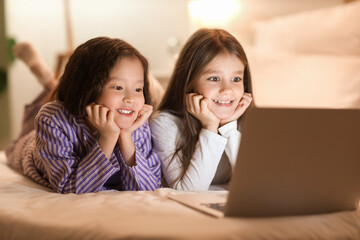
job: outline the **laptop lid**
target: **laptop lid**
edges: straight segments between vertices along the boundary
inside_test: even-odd
[[[228,202],[225,211],[225,216],[244,216],[248,217],[311,214],[356,209],[359,203],[360,189],[360,110],[341,109],[298,109],[250,108],[243,119],[242,136],[238,157],[234,172],[229,188]]]

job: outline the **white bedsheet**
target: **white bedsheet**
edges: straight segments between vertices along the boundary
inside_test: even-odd
[[[32,182],[11,169],[6,165],[4,152],[0,152],[0,239],[117,239],[327,239],[360,239],[360,211],[346,212],[307,216],[268,218],[231,218],[217,219],[188,208],[167,198],[167,194],[177,194],[177,191],[169,189],[159,189],[153,192],[126,192],[110,191],[78,195],[72,194],[61,195],[53,192]],[[216,195],[220,192],[212,192]]]

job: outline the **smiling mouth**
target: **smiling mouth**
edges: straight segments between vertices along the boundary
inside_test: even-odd
[[[229,104],[233,102],[233,100],[224,101],[218,100],[213,100],[215,103],[220,104]]]
[[[120,109],[116,111],[120,112],[119,113],[124,115],[129,116],[133,114],[135,112],[130,110],[124,110]]]

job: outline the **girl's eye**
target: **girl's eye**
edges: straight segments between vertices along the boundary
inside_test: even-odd
[[[120,90],[124,89],[120,86],[115,86],[115,88],[114,86],[115,90]]]
[[[136,88],[135,91],[138,92],[142,92],[144,90],[141,88]]]
[[[231,80],[234,82],[239,82],[243,80],[239,77],[236,77]]]
[[[220,78],[218,77],[211,77],[207,79],[210,81],[214,81],[215,82],[220,81]]]

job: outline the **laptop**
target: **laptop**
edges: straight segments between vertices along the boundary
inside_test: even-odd
[[[237,161],[229,187],[229,192],[215,194],[208,192],[196,193],[190,192],[170,195],[169,198],[215,217],[262,217],[327,213],[339,211],[356,210],[359,204],[360,194],[360,109],[299,109],[277,108],[253,108],[249,109],[244,117],[242,127],[242,137]]]

